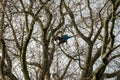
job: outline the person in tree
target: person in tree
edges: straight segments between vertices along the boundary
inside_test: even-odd
[[[59,36],[58,36],[54,39],[59,41],[58,45],[62,45],[60,44],[64,45],[62,44],[66,42],[67,45],[67,40],[75,36],[62,35],[61,37]]]

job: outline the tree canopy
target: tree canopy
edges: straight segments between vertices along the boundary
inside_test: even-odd
[[[119,67],[120,61],[120,0],[0,0],[0,54],[1,52],[0,59],[0,80],[102,80],[110,78],[115,78],[118,80],[120,80],[120,65]],[[58,41],[54,40],[57,36],[61,36],[64,35],[68,35],[73,37],[69,39],[68,38],[67,42],[62,44],[63,45],[58,45]]]

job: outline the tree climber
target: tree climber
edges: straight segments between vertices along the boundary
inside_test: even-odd
[[[58,35],[55,39],[55,41],[58,40],[59,40],[59,41],[58,45],[62,44],[62,46],[64,42],[65,44],[65,41],[67,45],[67,41],[70,37],[71,38],[75,36],[62,35],[61,37],[59,36]]]

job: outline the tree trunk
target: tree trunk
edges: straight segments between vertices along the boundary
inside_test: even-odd
[[[45,78],[45,80],[50,80],[50,74],[49,69],[46,73]]]
[[[82,71],[82,76],[81,74],[80,80],[89,78],[92,72],[91,57],[92,55],[92,45],[88,45],[86,56],[86,58],[85,62],[86,60],[85,65],[85,70]]]
[[[101,80],[104,72],[106,68],[106,65],[102,64],[95,70],[95,73],[93,75],[92,80]]]

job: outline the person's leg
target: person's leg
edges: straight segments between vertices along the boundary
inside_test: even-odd
[[[62,46],[64,42],[65,44],[66,40],[62,39],[60,41],[59,39],[59,44],[58,45],[62,44]]]
[[[55,40],[60,40],[62,38],[58,36],[57,37],[56,36],[54,40],[57,41]]]

